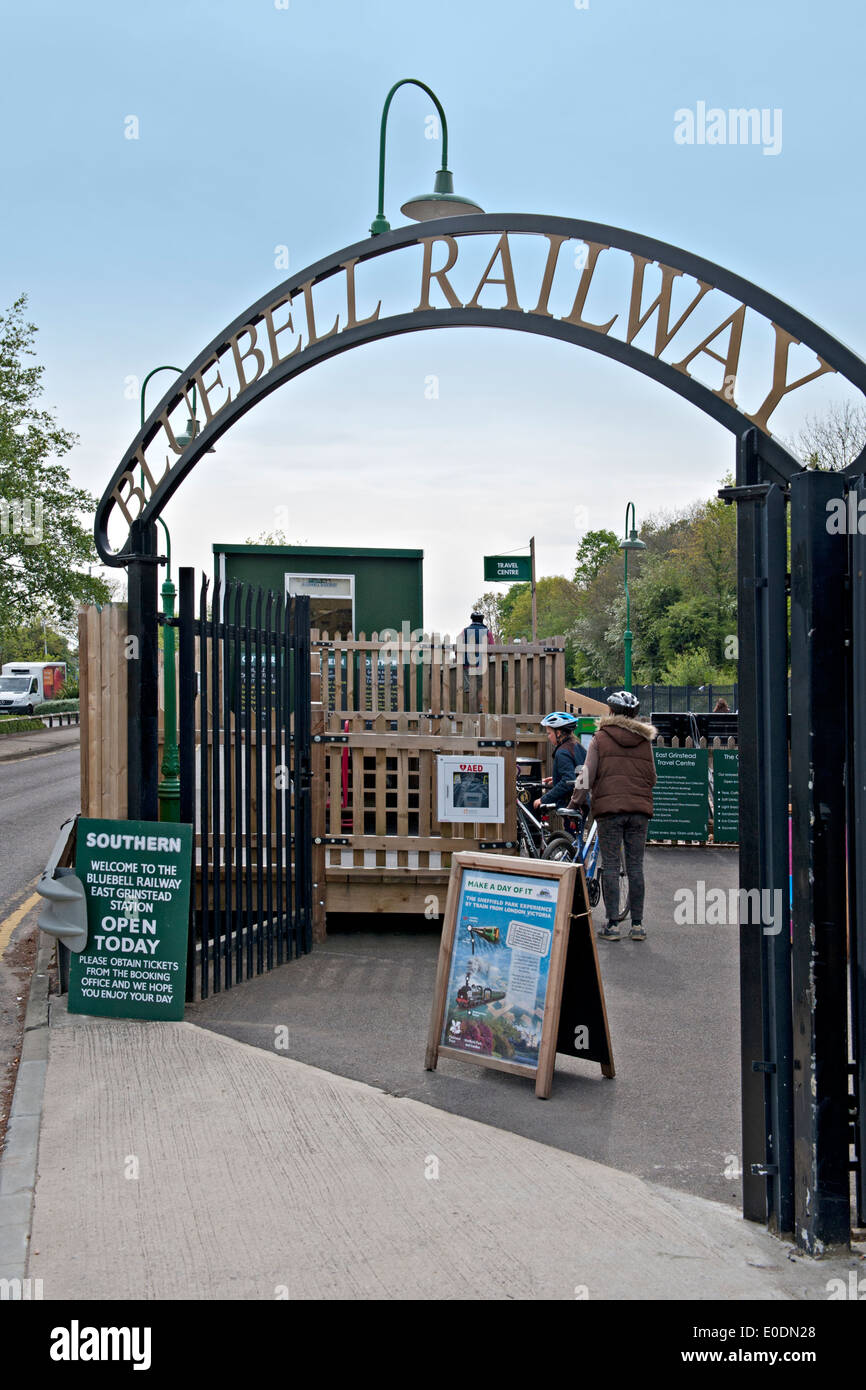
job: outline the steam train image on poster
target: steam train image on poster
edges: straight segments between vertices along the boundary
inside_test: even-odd
[[[465,980],[456,993],[456,1004],[459,1009],[470,1011],[477,1010],[505,998],[505,991],[497,991],[477,983],[471,983],[468,974]]]

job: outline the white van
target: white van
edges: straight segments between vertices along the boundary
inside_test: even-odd
[[[22,662],[4,663],[0,672],[0,714],[32,714],[35,707],[45,701],[60,698],[60,692],[66,679],[66,662]]]

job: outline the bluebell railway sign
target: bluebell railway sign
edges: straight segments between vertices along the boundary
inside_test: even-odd
[[[816,378],[836,371],[866,394],[866,367],[858,357],[801,314],[741,277],[684,250],[623,229],[566,218],[512,213],[450,217],[385,233],[327,256],[270,291],[230,323],[194,360],[158,404],[120,462],[97,510],[95,531],[98,550],[106,564],[123,565],[129,559],[128,527],[134,521],[154,521],[189,471],[239,417],[281,385],[321,361],[369,341],[402,333],[454,326],[495,327],[544,335],[594,350],[645,373],[697,405],[739,436],[752,424],[762,436],[762,456],[782,481],[800,467],[770,432],[770,420],[781,402]],[[383,298],[373,283],[360,290],[358,266],[402,253],[418,257],[414,291],[383,313]],[[747,341],[760,366],[751,400],[741,402],[740,359]],[[193,412],[193,392],[205,413],[204,427],[182,448],[179,427]],[[336,277],[342,306],[326,324],[319,286]],[[625,266],[626,275],[594,292],[617,252]],[[792,350],[802,345],[811,351],[805,368],[792,365]],[[542,252],[530,277],[522,262],[540,244]],[[707,385],[695,374],[703,365],[716,371],[715,385]],[[108,538],[113,517],[121,521],[120,545]],[[692,282],[682,306],[675,292],[682,279]],[[566,313],[555,314],[551,305],[566,290]],[[486,239],[487,260],[477,261],[479,238]],[[858,474],[865,466],[862,457],[848,471]],[[651,267],[656,285],[646,288]],[[591,293],[600,307],[588,308]]]

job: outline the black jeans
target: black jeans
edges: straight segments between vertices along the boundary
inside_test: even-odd
[[[649,817],[645,814],[629,813],[615,813],[597,816],[599,845],[602,857],[602,884],[605,907],[609,921],[618,914],[620,847],[625,844],[625,863],[629,886],[629,903],[632,922],[642,922],[645,888],[643,863]]]

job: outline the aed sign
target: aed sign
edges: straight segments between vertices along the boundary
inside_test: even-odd
[[[437,755],[437,814],[440,822],[470,822],[499,825],[505,821],[504,759],[500,757],[480,757],[468,755]]]
[[[522,582],[531,580],[531,556],[522,555],[510,556],[484,556],[484,581],[505,582]]]
[[[69,1012],[124,1018],[182,1020],[184,1011],[192,847],[191,825],[80,818],[77,829],[76,874],[85,887],[89,938],[82,952],[71,955],[68,1003]]]

